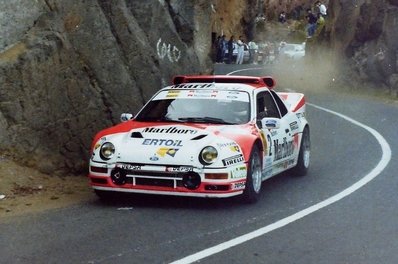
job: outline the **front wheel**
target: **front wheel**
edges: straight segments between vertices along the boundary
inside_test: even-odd
[[[308,127],[305,127],[304,131],[303,132],[299,153],[297,165],[292,169],[293,174],[297,176],[305,176],[307,173],[309,168],[310,162],[310,132]]]
[[[254,146],[250,156],[247,173],[247,178],[244,192],[243,193],[243,201],[250,203],[254,203],[258,201],[260,195],[262,182],[262,171],[260,152],[258,147]]]

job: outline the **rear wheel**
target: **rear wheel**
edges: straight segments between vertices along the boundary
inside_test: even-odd
[[[249,162],[248,166],[247,177],[245,188],[243,195],[243,200],[246,202],[250,203],[254,203],[258,201],[261,190],[262,181],[261,160],[259,148],[256,146],[254,146],[250,156]]]
[[[310,132],[308,127],[305,127],[304,131],[303,132],[299,153],[297,165],[292,169],[293,174],[297,176],[305,176],[307,173],[309,168],[310,162]]]

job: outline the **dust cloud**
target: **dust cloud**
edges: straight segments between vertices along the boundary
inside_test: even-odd
[[[342,75],[340,72],[343,67],[331,50],[318,48],[315,50],[306,51],[305,57],[299,60],[286,59],[282,59],[276,63],[275,67],[272,73],[276,80],[278,85],[281,89],[286,89],[299,90],[304,92],[309,91],[320,92],[337,88],[342,81]]]

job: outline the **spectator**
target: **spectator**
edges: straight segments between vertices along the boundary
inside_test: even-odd
[[[286,22],[286,15],[285,11],[283,11],[279,14],[278,21],[283,24]]]
[[[307,21],[307,28],[306,26],[307,34],[307,38],[311,38],[314,34],[316,30],[317,21],[317,17],[313,14],[311,9],[307,9],[307,13],[306,17]]]
[[[221,63],[224,61],[225,53],[226,53],[227,45],[225,38],[225,35],[221,35],[223,36],[220,36],[217,42],[217,58],[216,62]]]
[[[315,5],[318,9],[318,15],[319,13],[322,17],[326,17],[327,15],[327,10],[326,6],[322,3],[320,2],[322,1],[317,1],[315,4]]]
[[[256,43],[253,40],[248,43],[249,55],[249,63],[257,63],[256,55],[257,53],[258,47]]]
[[[228,54],[228,56],[227,63],[230,64],[232,63],[233,59],[234,41],[234,36],[232,35],[229,40],[227,44]]]
[[[243,40],[242,36],[239,36],[239,38],[237,42],[237,57],[236,64],[241,64],[243,63],[244,51],[245,44]]]
[[[324,26],[325,22],[325,20],[323,16],[319,13],[318,12],[317,19],[317,28],[319,28],[323,26]]]

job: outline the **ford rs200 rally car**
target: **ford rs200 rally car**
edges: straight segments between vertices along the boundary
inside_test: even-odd
[[[275,82],[271,77],[227,76],[218,75],[214,76],[175,76],[172,85],[158,91],[138,113],[134,118],[132,114],[122,114],[120,124],[99,132],[93,140],[89,168],[90,184],[101,199],[117,192],[122,192],[199,197],[228,197],[240,195],[248,202],[254,202],[258,200],[261,189],[262,181],[287,170],[297,175],[305,175],[309,167],[310,157],[310,131],[305,115],[305,99],[302,93],[278,93],[274,91]]]

